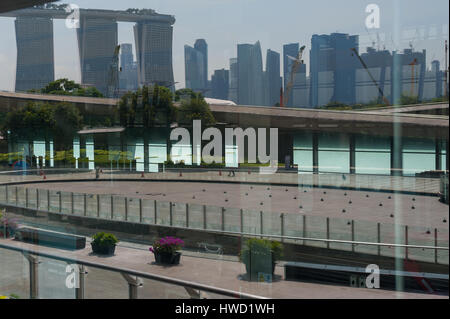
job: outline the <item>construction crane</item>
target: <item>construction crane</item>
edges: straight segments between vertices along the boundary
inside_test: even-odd
[[[304,51],[306,47],[302,46],[300,49],[296,58],[291,56],[287,55],[287,58],[293,61],[292,67],[290,75],[290,79],[285,89],[284,97],[284,99],[282,94],[280,94],[280,106],[283,107],[285,103],[286,104],[287,104],[289,99],[289,95],[293,87],[295,74],[296,74],[298,69],[303,63],[302,56]]]
[[[356,48],[351,48],[351,50],[357,57],[373,82],[377,88],[386,106],[390,106],[390,103],[388,99],[384,96],[384,92],[383,91],[379,86],[377,82],[373,76],[370,72],[366,64],[359,54]]]
[[[119,68],[119,60],[120,44],[115,47],[113,58],[109,68],[108,77],[107,82],[108,80],[107,89],[107,96],[111,98],[115,98],[118,97],[119,83],[119,73],[121,70],[121,68]]]

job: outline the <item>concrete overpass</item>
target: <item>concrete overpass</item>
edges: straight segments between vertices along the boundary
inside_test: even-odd
[[[336,111],[330,110],[245,106],[232,106],[211,104],[210,108],[217,121],[228,126],[253,127],[275,127],[282,131],[288,132],[305,130],[353,133],[360,133],[383,136],[394,136],[394,130],[401,129],[402,136],[411,137],[444,139],[448,141],[449,135],[449,116],[437,115],[411,114],[407,113],[408,107],[404,105],[399,113],[384,110],[376,111]],[[9,92],[0,92],[0,112],[6,112],[26,105],[29,101],[36,102],[48,102],[52,103],[63,102],[74,103],[83,114],[91,113],[101,116],[110,116],[116,108],[118,99],[49,95]],[[448,103],[441,104],[430,104],[419,106],[411,106],[412,111],[418,108],[436,109],[449,108]]]

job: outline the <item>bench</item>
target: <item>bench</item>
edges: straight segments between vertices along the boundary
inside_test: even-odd
[[[21,241],[41,245],[49,245],[55,247],[69,249],[84,249],[86,245],[86,238],[81,236],[74,235],[51,231],[39,229],[28,227],[22,227],[17,229],[15,235],[15,239]]]
[[[298,262],[288,262],[284,265],[285,269],[285,280],[312,282],[366,288],[366,278],[370,273],[366,272],[366,268],[346,266],[318,264]],[[441,274],[379,269],[380,275],[380,289],[396,290],[396,281],[399,276],[403,279],[405,291],[424,291],[436,293],[444,293],[448,294],[448,288],[449,274]]]

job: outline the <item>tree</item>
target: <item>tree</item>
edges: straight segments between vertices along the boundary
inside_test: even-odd
[[[181,98],[185,97],[192,98],[190,99],[197,97],[201,93],[197,93],[193,91],[194,90],[187,88],[183,88],[185,89],[180,89],[175,92],[175,101],[180,101],[181,99]]]
[[[78,84],[73,81],[66,79],[68,78],[62,78],[64,79],[59,79],[49,83],[43,88],[39,90],[35,89],[30,90],[27,92],[34,93],[38,93],[60,95],[82,96],[91,97],[103,97],[103,94],[94,87],[82,88],[80,84]]]
[[[215,119],[208,105],[204,99],[201,94],[196,94],[195,97],[188,100],[184,100],[181,102],[181,106],[178,113],[178,123],[187,125],[192,124],[192,120],[201,120],[203,126],[210,126],[215,124]]]
[[[72,146],[68,142],[78,130],[82,128],[83,118],[77,108],[71,104],[65,103],[52,104],[48,103],[43,103],[39,104],[30,102],[24,107],[7,113],[6,118],[1,129],[4,135],[9,131],[11,135],[18,137],[33,138],[37,136],[53,136],[58,149],[64,149]]]
[[[121,126],[130,127],[140,124],[147,128],[162,124],[169,127],[172,122],[176,120],[176,109],[172,101],[172,92],[167,88],[156,85],[152,87],[143,86],[145,87],[134,92],[129,92],[122,97],[119,102],[119,116]]]

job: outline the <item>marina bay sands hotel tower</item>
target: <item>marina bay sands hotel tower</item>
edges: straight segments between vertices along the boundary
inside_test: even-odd
[[[76,27],[81,71],[81,80],[82,84],[94,86],[105,95],[107,95],[111,64],[113,63],[115,50],[118,44],[118,22],[133,22],[138,70],[138,80],[140,85],[150,85],[157,84],[172,88],[174,83],[172,60],[172,47],[174,16],[158,14],[153,10],[147,9],[140,10],[130,9],[125,11],[90,9],[79,9],[79,23]],[[54,58],[53,19],[66,19],[69,14],[65,9],[65,5],[49,5],[45,7],[37,7],[5,13],[0,16],[16,17],[15,24],[17,48],[16,91],[24,91],[43,88],[46,84],[54,80]]]

